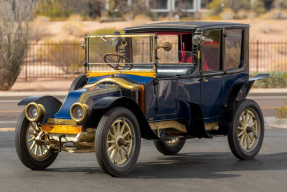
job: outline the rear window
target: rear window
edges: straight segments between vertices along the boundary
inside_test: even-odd
[[[225,37],[225,64],[227,69],[232,68],[237,68],[241,67],[241,52],[242,40],[242,36],[243,30],[239,29],[228,29],[225,31],[228,37]]]

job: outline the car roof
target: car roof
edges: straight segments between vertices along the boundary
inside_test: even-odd
[[[224,22],[213,22],[193,21],[188,21],[184,22],[168,22],[154,23],[137,26],[125,28],[124,31],[128,33],[133,32],[147,32],[166,31],[193,31],[197,29],[212,28],[216,28],[235,27],[242,28],[251,27],[247,24],[238,23]]]

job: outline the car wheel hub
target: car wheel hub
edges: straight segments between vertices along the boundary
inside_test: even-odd
[[[126,162],[131,154],[131,152],[133,145],[133,140],[131,128],[129,124],[123,119],[118,119],[116,120],[115,120],[110,129],[108,133],[107,142],[107,153],[112,163],[116,165],[120,165]]]
[[[245,110],[244,110],[240,116],[238,124],[238,140],[242,149],[249,152],[253,150],[256,146],[256,145],[258,138],[258,126],[259,122],[257,120],[256,114],[253,110],[249,109]]]

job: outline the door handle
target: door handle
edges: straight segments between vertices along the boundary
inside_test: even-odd
[[[208,79],[204,78],[203,77],[203,82],[208,82]]]

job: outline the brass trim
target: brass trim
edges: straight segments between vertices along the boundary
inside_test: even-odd
[[[103,94],[108,93],[115,91],[120,91],[121,93],[121,89],[119,87],[115,86],[110,86],[110,87],[99,89],[95,89],[87,91],[81,94],[81,95],[78,101],[80,103],[85,104],[87,100],[90,96]],[[85,86],[84,88],[89,88],[95,86],[100,81],[98,81],[95,83],[87,86],[87,87]]]
[[[34,102],[30,102],[32,103],[29,103],[25,109],[25,115],[28,120],[32,122],[38,121],[41,117],[45,115],[46,111],[44,106],[42,104],[38,104]],[[38,114],[36,118],[32,119],[28,116],[28,108],[31,106],[33,106],[31,105],[35,106],[38,112]]]
[[[123,79],[119,78],[105,78],[101,80],[100,80],[95,83],[90,85],[87,85],[83,88],[87,88],[98,85],[99,84],[105,82],[112,82],[117,84],[127,89],[129,89],[133,91],[139,91],[141,89],[140,85],[136,85],[129,82]],[[80,99],[79,100],[80,102]]]
[[[47,123],[52,124],[68,125],[77,125],[80,123],[78,123],[73,120],[66,119],[62,119],[48,118],[47,121]]]
[[[156,78],[157,75],[156,74],[155,70],[113,70],[111,71],[88,71],[87,75],[90,77],[105,76],[105,75],[118,74],[125,74],[141,76],[147,77],[151,77]]]
[[[70,109],[70,115],[75,122],[82,122],[86,120],[91,110],[90,109],[88,105],[86,104],[84,104],[77,102],[73,104]],[[73,115],[73,110],[75,106],[80,106],[83,110],[83,117],[79,119],[76,119]]]
[[[185,125],[180,123],[176,121],[172,121],[174,120],[170,121],[166,121],[156,122],[149,123],[150,126],[152,130],[157,130],[162,129],[173,128],[178,130],[182,132],[187,132],[186,129]]]
[[[89,38],[100,37],[153,37],[156,35],[153,33],[143,33],[141,34],[121,34],[117,35],[113,34],[88,34],[85,36]]]

